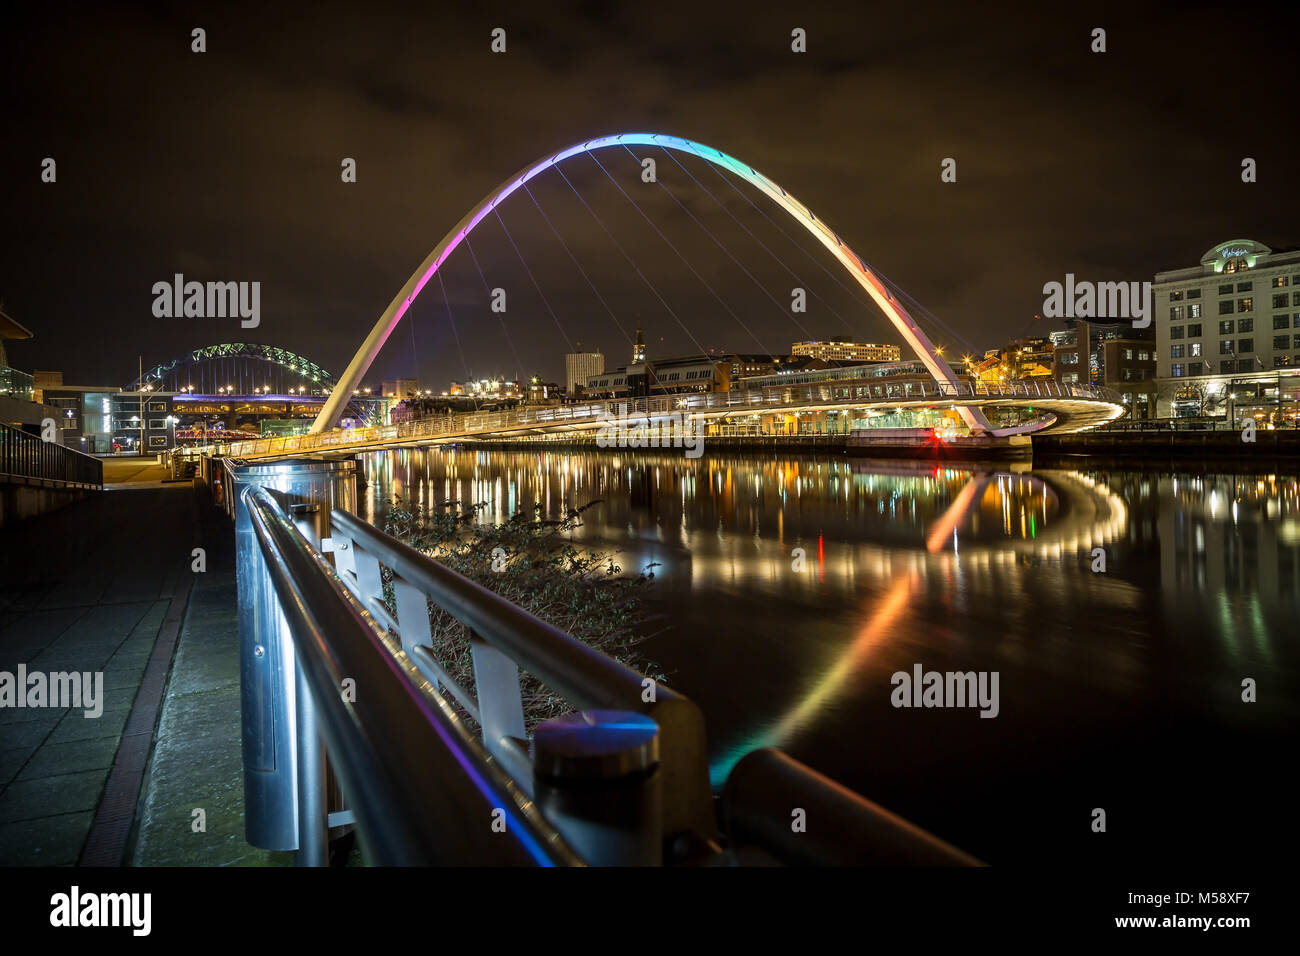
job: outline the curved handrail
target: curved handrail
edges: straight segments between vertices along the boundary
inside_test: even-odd
[[[468,734],[418,686],[418,676],[399,667],[336,572],[304,539],[268,488],[247,484],[242,493],[270,580],[289,624],[298,662],[310,688],[328,750],[364,832],[368,852],[379,865],[505,864],[510,865],[581,865],[580,859],[500,768],[484,758]],[[511,819],[503,834],[494,832],[483,822],[502,809]],[[338,692],[344,678],[353,679],[363,692],[348,696]],[[427,773],[411,774],[411,767],[427,768]]]

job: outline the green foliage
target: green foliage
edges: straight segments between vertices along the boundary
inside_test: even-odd
[[[600,500],[569,510],[559,519],[545,519],[541,506],[514,514],[501,525],[482,521],[483,503],[463,508],[458,501],[429,506],[398,497],[385,516],[384,531],[565,632],[642,673],[662,681],[662,675],[637,652],[636,628],[644,622],[640,595],[654,576],[652,563],[635,575],[625,574],[612,552],[596,552],[576,546],[571,534],[582,526],[582,515]],[[440,608],[429,604],[434,656],[456,683],[472,695],[475,685],[467,629]],[[530,731],[536,723],[573,709],[532,675],[520,673],[526,725]],[[385,595],[392,609],[391,573],[384,568]]]

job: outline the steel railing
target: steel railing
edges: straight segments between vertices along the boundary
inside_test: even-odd
[[[692,701],[658,684],[343,510],[331,513],[332,534],[329,544],[341,577],[363,605],[372,612],[434,686],[446,689],[480,725],[483,745],[507,766],[521,785],[530,790],[531,768],[525,734],[519,670],[531,673],[576,710],[618,710],[643,712],[659,725],[664,799],[664,829],[666,836],[689,832],[708,837],[715,828],[707,762],[707,746],[703,717]],[[449,676],[431,652],[429,602],[446,611],[469,631],[476,694],[470,694]],[[386,603],[380,566],[391,570],[395,614]]]
[[[404,666],[374,626],[374,620],[290,519],[274,491],[246,484],[240,492],[256,536],[261,569],[269,578],[287,623],[299,672],[298,699],[310,698],[297,708],[300,851],[319,864],[326,825],[321,764],[311,758],[317,728],[355,816],[372,860],[381,865],[456,864],[573,865],[581,862],[510,777],[483,753],[447,705],[420,688],[424,678],[411,666]],[[501,833],[490,827],[494,812],[503,812],[506,825]],[[343,692],[350,680],[353,693]]]
[[[1215,421],[1184,421],[1177,419],[1149,419],[1139,421],[1110,423],[1097,428],[1098,433],[1111,433],[1134,432],[1163,434],[1180,433],[1195,433],[1221,431],[1240,432],[1242,426],[1240,421],[1222,419]],[[1290,422],[1274,423],[1274,430],[1293,431],[1300,427],[1300,423]]]
[[[103,489],[103,463],[99,459],[68,448],[56,441],[43,441],[40,437],[0,423],[0,480],[41,486],[84,489]]]

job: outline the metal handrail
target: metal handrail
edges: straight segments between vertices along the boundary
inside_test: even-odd
[[[331,511],[331,543],[340,575],[359,598],[373,608],[383,597],[377,562],[393,571],[395,587],[413,587],[420,597],[405,604],[398,595],[398,635],[408,654],[428,642],[427,598],[469,629],[473,638],[502,655],[508,664],[507,672],[495,681],[479,673],[480,659],[475,658],[479,709],[487,714],[521,714],[516,666],[533,674],[577,710],[600,709],[637,711],[652,717],[660,728],[665,834],[692,832],[709,839],[717,832],[708,775],[707,742],[702,714],[692,700],[656,683],[408,545],[387,535],[346,510]],[[502,723],[481,719],[485,747],[508,764],[516,761],[515,743],[503,738]],[[514,733],[522,732],[521,720],[515,720]]]
[[[293,525],[272,492],[255,484],[241,489],[267,569],[292,636],[298,664],[305,676],[326,748],[358,820],[368,853],[379,865],[579,865],[583,863],[502,768],[480,749],[445,703],[422,689],[420,672],[394,655],[368,614],[330,566]],[[505,811],[505,832],[493,832],[493,813]],[[355,694],[340,693],[345,677],[354,681]]]
[[[791,865],[937,866],[983,866],[978,859],[804,765],[775,748],[764,748],[750,752],[736,764],[727,780],[723,796],[723,811],[729,838],[739,845],[756,844],[782,863]],[[790,825],[791,807],[799,807],[821,825],[796,832]]]
[[[101,460],[67,447],[56,441],[44,441],[40,437],[5,424],[0,424],[0,480],[74,488],[103,489],[103,464]]]

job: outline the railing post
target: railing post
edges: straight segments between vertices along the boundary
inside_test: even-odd
[[[224,475],[235,522],[246,840],[253,846],[274,850],[296,850],[301,865],[326,865],[328,856],[327,769],[311,695],[300,675],[292,637],[253,527],[245,494],[256,484],[280,491],[291,502],[284,510],[294,513],[296,526],[314,543],[327,535],[330,510],[355,506],[355,467],[352,461],[294,460],[265,465],[226,466]]]
[[[544,815],[584,859],[596,866],[660,866],[663,860],[663,800],[659,761],[659,730],[654,720],[636,712],[595,710],[571,714],[541,723],[534,734],[534,798]]]
[[[327,773],[324,747],[320,734],[313,697],[304,672],[295,662],[295,681],[296,753],[298,844],[297,865],[319,867],[329,865],[329,837],[327,795]]]
[[[502,759],[510,761],[511,740],[524,741],[526,737],[518,666],[511,658],[471,633],[471,655],[483,742],[488,751]]]

